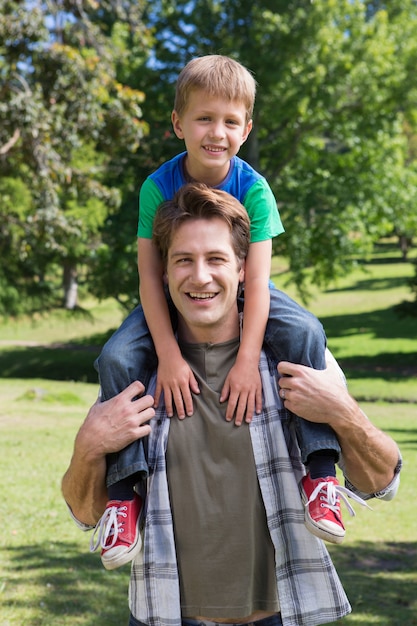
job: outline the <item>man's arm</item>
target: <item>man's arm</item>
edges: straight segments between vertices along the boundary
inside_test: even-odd
[[[297,415],[313,422],[329,424],[336,433],[342,450],[344,470],[349,481],[360,491],[366,494],[373,494],[384,490],[393,481],[400,456],[396,443],[387,435],[373,425],[360,408],[356,401],[349,394],[341,376],[341,372],[330,352],[327,359],[328,366],[326,370],[315,370],[311,368],[282,361],[278,366],[280,393],[281,397],[285,396],[284,403],[285,407]]]
[[[62,493],[75,518],[86,525],[95,525],[104,511],[107,501],[107,491],[105,483],[106,465],[106,454],[117,452],[139,438],[150,434],[151,427],[147,423],[155,414],[153,407],[154,399],[149,395],[133,400],[143,392],[145,387],[139,382],[134,382],[122,392],[110,400],[103,402],[97,401],[90,409],[76,437],[71,462],[62,480]]]

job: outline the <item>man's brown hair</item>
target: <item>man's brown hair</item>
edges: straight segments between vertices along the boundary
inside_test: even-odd
[[[232,245],[237,258],[241,260],[245,259],[248,253],[250,241],[250,221],[246,210],[238,200],[224,191],[209,187],[202,183],[193,182],[182,186],[172,199],[161,204],[156,213],[153,226],[153,240],[160,254],[165,267],[166,266],[169,248],[175,233],[182,224],[190,220],[219,218],[225,221],[231,233]]]

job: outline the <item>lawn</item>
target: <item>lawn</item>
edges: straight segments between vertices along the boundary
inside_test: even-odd
[[[78,531],[70,519],[60,493],[60,481],[70,458],[74,436],[97,392],[92,362],[109,328],[119,325],[121,313],[110,301],[101,304],[85,302],[86,313],[74,317],[64,312],[31,320],[14,320],[0,325],[0,437],[2,444],[0,474],[2,481],[0,559],[0,626],[122,626],[127,623],[127,588],[129,568],[108,572],[102,568],[98,554],[89,554],[89,535]],[[353,607],[353,614],[337,623],[347,626],[417,626],[417,534],[415,518],[414,469],[417,465],[417,320],[400,320],[391,307],[409,296],[406,279],[412,275],[411,265],[382,254],[366,267],[365,275],[360,269],[324,293],[315,295],[309,306],[324,322],[331,348],[349,375],[351,392],[361,399],[364,410],[379,427],[391,434],[401,447],[405,462],[400,491],[394,503],[372,502],[373,511],[358,509],[356,517],[350,519],[346,511],[347,538],[342,546],[331,546],[330,550]],[[273,276],[282,288],[287,275],[278,269]]]

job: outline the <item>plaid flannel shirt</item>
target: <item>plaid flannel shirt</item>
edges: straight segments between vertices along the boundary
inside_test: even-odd
[[[262,353],[260,363],[264,400],[262,415],[257,415],[250,425],[250,431],[257,473],[267,517],[268,526],[275,549],[277,587],[284,626],[316,626],[334,621],[349,613],[351,608],[323,542],[309,533],[304,526],[304,509],[301,501],[298,484],[305,472],[301,459],[292,422],[280,399],[276,382],[276,369],[268,363],[266,356]],[[169,498],[165,459],[170,420],[166,416],[164,408],[160,407],[154,420],[149,442],[149,465],[150,473],[147,496],[144,547],[133,563],[129,589],[129,606],[134,617],[150,626],[181,626],[181,615],[178,574],[173,527]],[[359,491],[346,479],[346,486],[365,499],[373,497],[390,500],[397,492],[402,462],[400,454],[393,481],[382,491],[372,494],[365,494]],[[77,520],[69,509],[71,515],[81,530],[91,530],[91,527]],[[343,471],[343,457],[339,463]]]
[[[264,407],[261,415],[257,415],[249,426],[259,483],[266,512],[269,531],[275,548],[276,560],[276,578],[282,617],[284,626],[314,626],[334,621],[349,613],[351,608],[340,581],[323,542],[308,532],[304,525],[304,509],[300,496],[298,484],[305,472],[291,420],[279,396],[276,381],[276,369],[269,365],[266,355],[262,354],[260,364],[264,397]],[[180,596],[173,526],[170,508],[165,459],[170,421],[162,407],[157,413],[149,440],[149,477],[144,548],[133,563],[129,591],[129,603],[132,615],[149,626],[181,626]],[[396,490],[396,480],[377,496]]]

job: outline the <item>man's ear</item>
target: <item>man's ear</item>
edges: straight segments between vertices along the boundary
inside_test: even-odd
[[[245,278],[245,268],[246,260],[244,259],[240,261],[239,276],[239,282],[242,283],[244,282]]]
[[[183,139],[184,138],[181,121],[179,116],[175,109],[174,109],[171,114],[171,118],[173,129],[176,135],[179,139]]]

